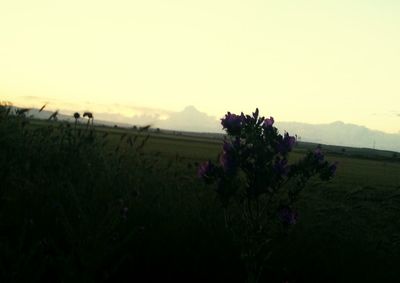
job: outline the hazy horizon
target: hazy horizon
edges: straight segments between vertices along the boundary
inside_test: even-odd
[[[305,123],[293,121],[276,121],[275,125],[281,133],[287,132],[297,136],[299,141],[349,147],[366,148],[395,151],[400,153],[400,133],[394,134],[386,133],[368,128],[364,126],[348,123],[339,120],[329,123]],[[174,131],[206,133],[224,133],[219,118],[207,114],[193,106],[187,106],[182,111],[172,112],[163,112],[159,109],[147,109],[140,115],[135,115],[130,117],[122,115],[118,113],[100,112],[94,112],[95,121],[99,124],[104,124],[110,126],[116,125],[129,128],[133,126],[144,126],[151,125],[152,128],[157,128]],[[33,106],[28,115],[41,119],[47,119],[52,113],[46,104],[45,110],[41,113],[38,112],[39,107]],[[77,111],[83,113],[84,109],[80,109],[74,108],[74,110],[59,109],[59,116],[61,120],[65,120],[74,121],[73,117],[73,113]],[[263,115],[262,109],[260,114]]]
[[[217,116],[208,114],[204,109],[201,109],[194,105],[187,105],[182,108],[175,111],[171,111],[159,108],[143,107],[138,106],[124,105],[116,103],[109,105],[87,102],[81,104],[62,102],[49,102],[49,99],[31,96],[24,96],[19,104],[9,100],[2,101],[10,104],[14,106],[32,109],[38,109],[42,106],[46,105],[44,109],[50,111],[55,111],[57,110],[66,115],[71,115],[75,112],[80,112],[91,111],[94,115],[98,114],[102,117],[105,115],[109,115],[113,119],[101,119],[110,122],[118,122],[132,124],[132,118],[141,120],[144,118],[149,118],[142,123],[135,123],[138,125],[142,125],[152,123],[151,119],[163,121],[168,119],[171,115],[185,111],[185,109],[192,108],[211,118],[213,118],[220,128],[220,120],[229,110],[229,109]],[[302,123],[312,125],[330,124],[340,122],[347,124],[351,124],[367,128],[374,131],[379,131],[388,134],[400,134],[400,127],[398,132],[386,132],[379,129],[371,128],[362,124],[357,124],[341,119],[324,122],[320,122],[316,121],[312,122],[302,122],[298,120],[280,120],[279,117],[273,116],[277,123]],[[262,109],[259,109],[262,116],[271,117],[268,113]],[[114,120],[118,115],[121,119]],[[239,114],[244,111],[233,112]],[[126,113],[131,111],[132,115]],[[219,131],[223,132],[222,127]],[[194,128],[193,131],[199,131]],[[98,111],[93,111],[94,108]]]
[[[51,109],[84,110],[116,114],[126,117],[155,115],[162,120],[190,105],[218,119],[227,111],[248,113],[258,107],[264,116],[273,116],[278,121],[294,121],[311,124],[329,123],[339,121],[360,125],[387,133],[400,133],[400,86],[397,81],[400,74],[400,39],[397,35],[400,27],[400,3],[395,1],[295,1],[200,1],[161,0],[139,1],[83,1],[17,0],[0,2],[0,100],[10,101],[17,105],[36,107],[48,101]]]

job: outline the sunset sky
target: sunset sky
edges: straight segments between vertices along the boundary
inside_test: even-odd
[[[400,1],[345,0],[317,1],[309,0],[283,1],[253,0],[115,0],[111,1],[91,0],[14,0],[0,2],[0,100],[7,100],[19,105],[40,107],[44,102],[50,102],[49,107],[66,108],[89,108],[93,111],[119,112],[128,116],[156,109],[168,116],[168,111],[179,111],[189,104],[204,112],[220,117],[228,110],[235,112],[249,112],[259,107],[263,115],[271,115],[280,121],[295,121],[311,123],[325,123],[341,120],[396,134],[400,128]]]

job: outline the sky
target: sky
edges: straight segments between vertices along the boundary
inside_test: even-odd
[[[145,114],[149,111],[159,110],[162,117],[191,105],[212,116],[221,117],[227,111],[248,113],[258,107],[264,116],[274,116],[276,121],[295,121],[309,123],[327,123],[340,120],[391,133],[400,133],[400,1],[388,0],[317,0],[276,1],[260,0],[114,0],[110,1],[92,0],[14,0],[0,2],[0,100],[7,100],[19,105],[40,107],[44,102],[50,102],[49,107],[86,109],[119,113],[128,116]]]

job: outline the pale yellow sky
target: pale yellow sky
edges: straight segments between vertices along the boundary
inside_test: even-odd
[[[322,123],[340,120],[388,132],[399,132],[400,126],[400,1],[388,0],[318,0],[275,1],[259,0],[144,0],[115,0],[111,1],[89,0],[14,0],[0,2],[0,99],[20,103],[26,102],[26,96],[40,97],[38,105],[47,100],[77,105],[107,105],[108,111],[120,111],[129,116],[129,106],[179,111],[188,105],[194,105],[202,111],[220,117],[228,110],[249,112],[258,106],[264,115],[273,115],[277,120]],[[119,108],[112,105],[125,105]]]

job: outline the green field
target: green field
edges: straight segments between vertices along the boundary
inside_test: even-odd
[[[246,277],[238,246],[224,226],[222,209],[211,187],[204,186],[196,177],[198,163],[208,159],[216,160],[221,148],[222,140],[161,132],[95,127],[91,138],[84,125],[78,126],[83,134],[79,137],[73,124],[30,121],[28,125],[22,125],[25,118],[6,117],[2,116],[0,131],[1,199],[0,216],[0,282],[32,281],[77,282],[94,282],[133,281],[140,276],[146,276],[149,282],[157,282],[157,276],[181,282],[244,282]],[[396,282],[400,276],[398,265],[400,261],[400,162],[386,154],[373,160],[370,154],[358,154],[358,158],[348,156],[327,147],[327,159],[339,162],[337,176],[327,183],[314,180],[307,186],[298,204],[300,219],[290,233],[274,242],[261,282]],[[292,162],[305,154],[308,146],[300,144],[290,156]],[[141,146],[147,135],[149,139]]]
[[[327,282],[329,277],[337,278],[341,281],[354,280],[362,282],[369,281],[394,280],[400,276],[396,263],[400,262],[400,221],[398,217],[400,210],[400,162],[395,162],[388,154],[386,159],[378,155],[377,161],[370,158],[371,150],[358,151],[358,157],[347,157],[328,147],[327,159],[340,162],[336,177],[327,184],[317,182],[310,185],[301,202],[301,213],[304,217],[294,232],[287,244],[283,249],[287,255],[286,259],[300,273],[304,270],[317,273],[321,270],[326,271]],[[146,147],[149,152],[161,152],[164,157],[180,156],[183,161],[198,161],[210,159],[214,160],[221,149],[221,141],[188,137],[152,134]],[[292,160],[296,160],[304,155],[307,146],[299,146],[291,155]],[[345,277],[350,276],[351,280]]]

